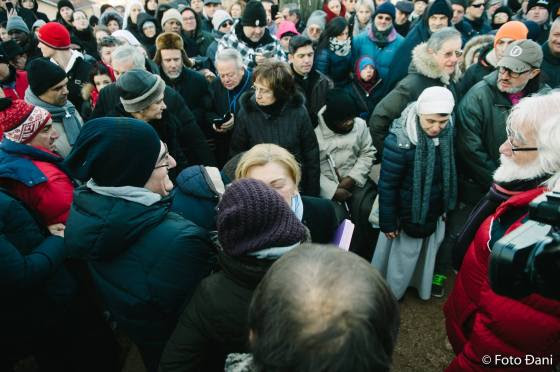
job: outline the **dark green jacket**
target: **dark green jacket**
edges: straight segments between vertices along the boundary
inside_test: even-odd
[[[471,204],[476,204],[488,190],[493,180],[493,174],[499,165],[499,147],[507,140],[506,129],[506,119],[510,112],[512,105],[506,94],[499,91],[497,87],[497,70],[484,77],[481,81],[471,88],[461,101],[457,110],[457,157],[459,165],[459,194],[462,201]],[[542,85],[539,92],[549,90],[548,86]]]
[[[72,254],[87,260],[95,284],[107,308],[119,327],[126,332],[139,347],[148,370],[153,371],[159,360],[159,356],[185,304],[189,300],[200,281],[210,273],[211,243],[205,231],[174,213],[169,213],[170,203],[169,197],[150,206],[119,198],[97,194],[86,187],[75,190],[74,199],[65,232],[65,241]]]
[[[547,41],[542,46],[543,56],[543,60],[541,65],[541,69],[548,85],[552,88],[556,88],[560,87],[560,57],[552,55]]]

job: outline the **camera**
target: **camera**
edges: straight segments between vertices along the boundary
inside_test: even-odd
[[[229,111],[228,113],[224,114],[223,116],[212,120],[212,124],[217,128],[220,128],[223,124],[227,122],[231,119],[232,115]]]
[[[548,298],[560,300],[560,288],[558,284],[560,280],[560,192],[548,192],[534,199],[529,205],[529,220],[519,227],[496,242],[492,250],[489,268],[489,276],[491,287],[497,294],[517,299],[536,293]]]

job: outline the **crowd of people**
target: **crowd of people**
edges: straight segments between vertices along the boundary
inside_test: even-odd
[[[501,370],[500,358],[487,363],[486,355],[551,357],[550,364],[517,365],[515,371],[551,371],[560,362],[560,303],[535,293],[516,300],[495,294],[490,285],[487,262],[497,240],[527,222],[528,204],[536,197],[560,186],[560,16],[560,3],[547,0],[330,0],[280,4],[275,0],[131,0],[123,6],[103,5],[95,16],[76,8],[72,0],[59,0],[55,20],[38,11],[37,0],[0,1],[0,284],[6,295],[2,307],[0,369],[8,371],[30,354],[40,371],[120,371],[127,341],[137,346],[147,371],[390,371],[399,328],[399,302],[411,286],[422,300],[448,296],[444,307],[447,335],[456,355],[445,371],[483,371],[488,365]],[[350,232],[349,252],[332,245]],[[457,275],[452,292],[445,294],[446,281],[454,269]]]

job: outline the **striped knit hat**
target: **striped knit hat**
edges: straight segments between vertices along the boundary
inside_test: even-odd
[[[0,101],[0,127],[3,132],[5,137],[12,141],[25,144],[30,142],[42,129],[47,123],[51,117],[51,114],[43,108],[29,104],[22,100],[13,100],[3,97]]]

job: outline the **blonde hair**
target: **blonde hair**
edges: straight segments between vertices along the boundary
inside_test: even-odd
[[[263,166],[271,162],[274,162],[284,167],[295,183],[297,187],[301,179],[301,170],[300,166],[293,155],[288,151],[282,147],[274,144],[257,144],[243,154],[236,168],[235,174],[235,178],[238,179],[246,178],[250,168],[257,166]]]

